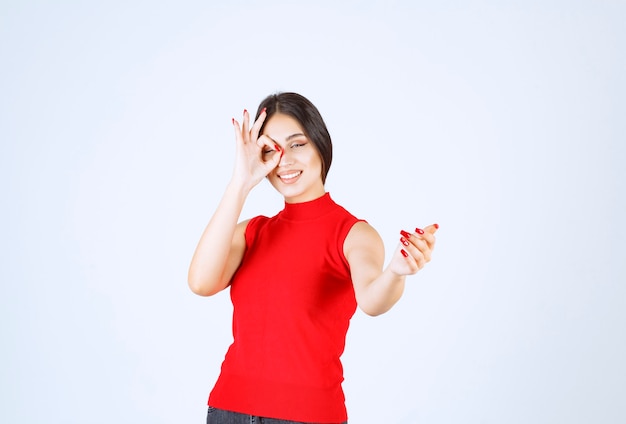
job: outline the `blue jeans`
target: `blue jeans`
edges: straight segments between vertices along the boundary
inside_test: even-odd
[[[313,423],[305,423],[293,421],[260,417],[222,410],[209,406],[207,416],[207,424],[315,424]],[[345,422],[341,424],[348,424]]]

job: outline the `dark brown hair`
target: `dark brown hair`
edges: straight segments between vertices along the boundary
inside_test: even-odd
[[[296,120],[301,125],[306,137],[313,143],[320,156],[322,164],[321,178],[324,184],[332,161],[332,141],[329,133],[321,115],[316,107],[306,98],[299,94],[291,92],[281,92],[267,96],[260,104],[257,111],[255,120],[258,118],[263,108],[266,108],[267,115],[264,123],[259,133],[262,134],[265,124],[273,114],[279,113],[290,116]]]

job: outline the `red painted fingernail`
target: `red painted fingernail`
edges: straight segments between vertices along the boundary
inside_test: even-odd
[[[236,123],[235,122],[235,120],[233,117],[232,119],[232,124]]]
[[[280,145],[279,147],[276,143],[275,145],[275,149],[279,152],[281,151]]]
[[[248,113],[247,109],[244,109],[243,113],[246,114]]]
[[[416,227],[415,232],[419,234],[424,234],[424,231],[422,229],[418,228],[417,229]]]
[[[263,108],[261,112],[261,114],[265,112],[266,112],[267,108]]]
[[[401,249],[401,253],[406,259],[409,256],[407,252],[403,249]]]
[[[407,239],[409,239],[411,237],[410,234],[403,230],[400,231],[400,232],[402,236],[403,236]]]
[[[403,237],[400,238],[401,243],[405,246],[409,246],[409,242]]]
[[[436,229],[439,229],[439,224],[435,223],[434,226]]]

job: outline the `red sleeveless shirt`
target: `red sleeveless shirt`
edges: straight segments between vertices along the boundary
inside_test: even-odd
[[[359,220],[333,201],[327,193],[314,201],[294,204],[285,203],[285,208],[273,218],[259,216],[249,221],[245,235],[247,247],[241,265],[231,281],[231,298],[233,305],[233,341],[222,364],[221,373],[209,397],[209,405],[218,408],[257,416],[304,422],[337,423],[347,421],[347,415],[342,387],[343,369],[340,361],[350,320],[357,307],[348,264],[343,253],[343,244],[350,229]]]

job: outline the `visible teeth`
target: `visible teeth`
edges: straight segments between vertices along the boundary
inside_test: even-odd
[[[283,179],[289,179],[297,177],[301,173],[300,171],[289,174],[281,175],[280,178]]]

